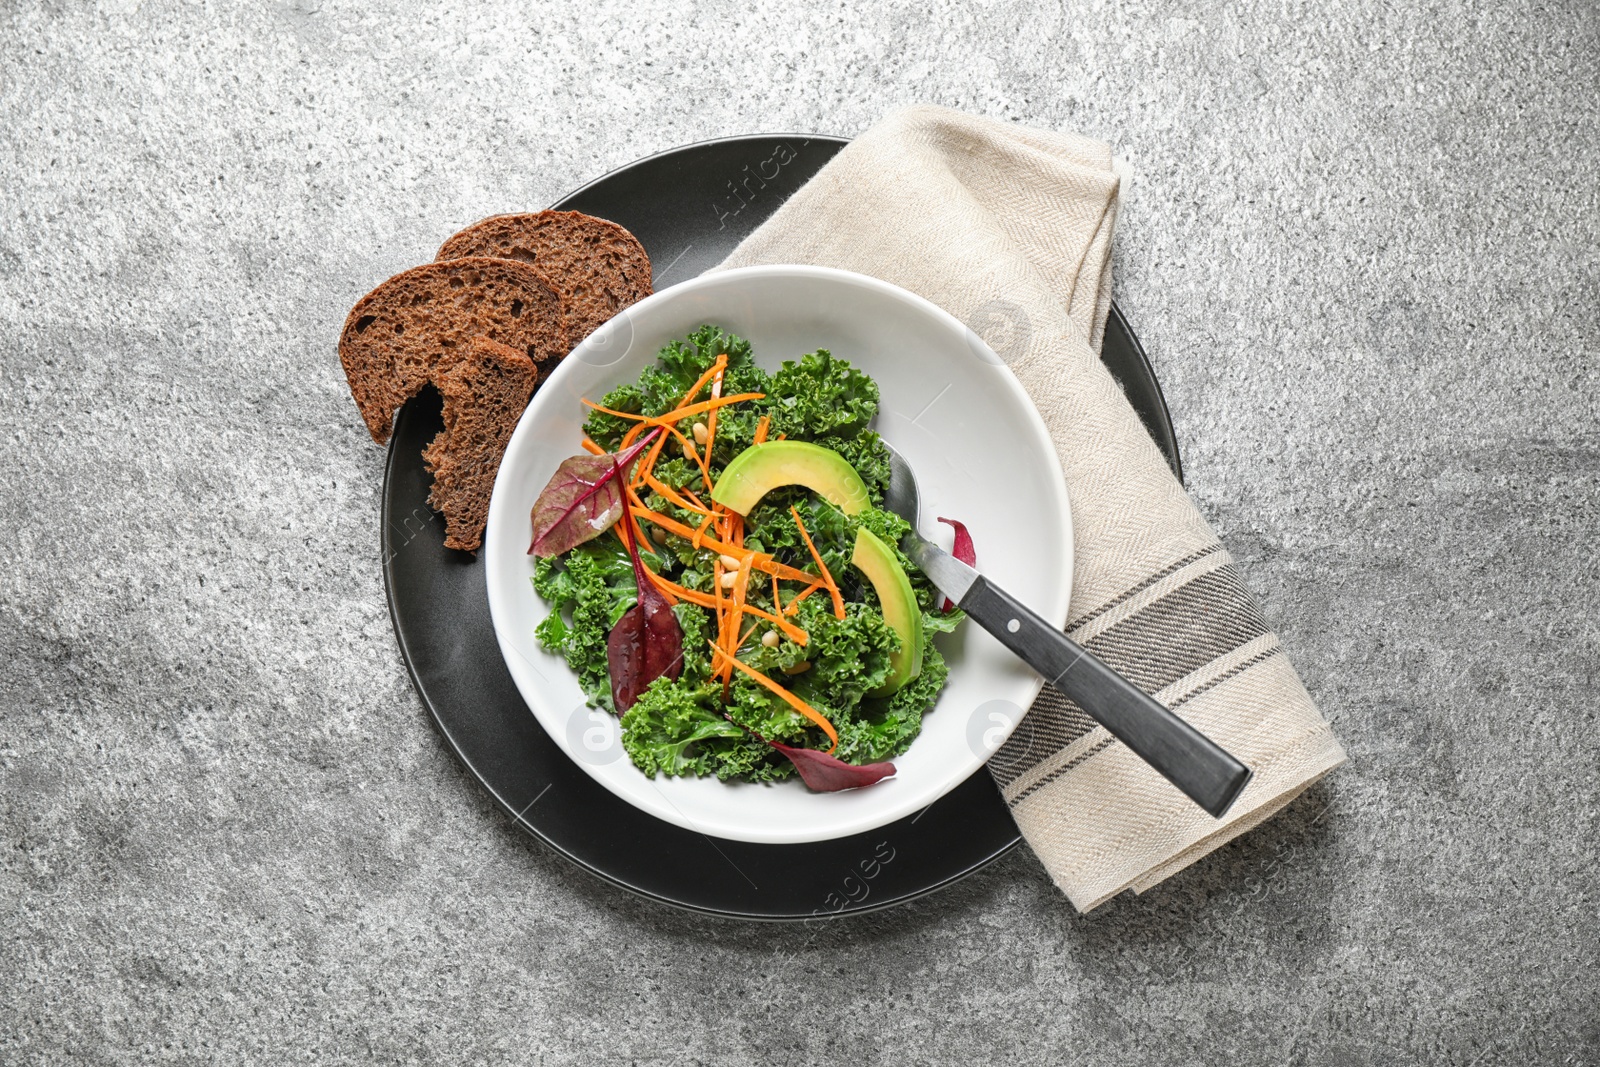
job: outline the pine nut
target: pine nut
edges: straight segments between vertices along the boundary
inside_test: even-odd
[[[737,570],[740,565],[740,561],[736,558],[725,554],[720,556],[720,560],[724,568],[733,570]]]
[[[783,672],[787,675],[796,675],[808,671],[811,667],[810,661],[801,661],[793,665],[783,668]]]
[[[658,544],[665,544],[667,540],[667,534],[665,530],[658,527],[652,530],[652,539]]]
[[[697,421],[693,424],[692,431],[695,442],[699,445],[703,446],[706,442],[708,438],[708,429],[706,423]]]
[[[761,642],[763,646],[770,648],[777,646],[780,641],[780,637],[776,630],[769,630],[762,635]]]
[[[732,589],[736,583],[737,575],[737,571],[725,571],[721,577],[720,582],[722,589]]]
[[[693,446],[689,441],[685,440],[682,449],[684,457],[691,462],[697,462],[697,454]]]

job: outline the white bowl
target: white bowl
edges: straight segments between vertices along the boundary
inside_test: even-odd
[[[1063,624],[1069,604],[1073,551],[1069,504],[1054,448],[1038,413],[1014,376],[983,341],[944,310],[892,284],[848,272],[805,266],[764,266],[711,274],[664,290],[634,305],[590,336],[548,377],[520,420],[496,478],[483,550],[490,610],[505,662],[525,701],[553,740],[599,782],[631,804],[670,823],[715,837],[774,844],[825,840],[867,831],[924,809],[982,767],[1038,693],[1042,680],[972,622],[936,640],[950,662],[950,680],[908,751],[895,759],[898,775],[870,787],[830,794],[812,793],[797,779],[770,785],[645,777],[621,751],[615,718],[587,707],[575,675],[559,657],[540,648],[533,632],[551,609],[531,588],[530,508],[561,460],[579,452],[584,397],[595,401],[617,384],[634,380],[664,344],[710,322],[747,339],[764,368],[824,347],[873,376],[882,388],[876,430],[907,458],[919,478],[924,532],[949,544],[949,528],[933,520],[944,515],[966,522],[975,541],[980,569],[1047,619]]]

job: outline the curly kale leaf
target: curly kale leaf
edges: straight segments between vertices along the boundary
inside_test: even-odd
[[[815,729],[805,717],[771,692],[742,674],[736,674],[729,687],[725,711],[734,722],[762,738],[802,746],[810,744],[811,731]],[[816,708],[821,714],[828,715],[826,708]]]
[[[532,581],[536,592],[551,604],[552,612],[534,631],[542,647],[561,654],[579,678],[581,688],[594,705],[614,710],[607,664],[607,634],[616,621],[637,602],[637,588],[628,554],[617,539],[608,537],[581,545],[561,556],[538,559]],[[660,567],[660,559],[644,551],[640,554],[654,570]]]
[[[892,670],[890,655],[900,647],[900,639],[875,608],[856,602],[848,602],[845,620],[835,618],[827,596],[819,594],[804,601],[795,621],[808,632],[808,642],[802,646],[784,637],[770,648],[754,640],[740,654],[741,662],[777,681],[837,726],[848,720],[866,693],[883,685]],[[775,694],[740,675],[729,690],[735,706],[729,712],[741,724],[771,740],[814,746],[827,743],[820,729]],[[788,672],[809,663],[797,673]]]
[[[881,507],[891,479],[890,453],[887,446],[875,431],[864,430],[852,438],[831,437],[815,442],[837,452],[851,464],[861,477],[868,491],[869,498],[874,505]]]
[[[720,739],[712,743],[717,761],[715,772],[718,778],[725,781],[736,779],[754,782],[769,782],[778,781],[794,776],[794,765],[765,743],[747,733],[741,740]]]
[[[729,356],[722,393],[767,392],[769,376],[754,364],[749,343],[712,325],[703,325],[682,341],[674,340],[661,349],[656,363],[644,370],[637,382],[617,386],[601,399],[602,406],[635,414],[660,415],[674,408],[693,385],[711,367],[720,353]],[[607,451],[614,451],[632,422],[594,410],[585,421],[584,431]],[[753,436],[756,416],[742,413],[730,421],[730,431],[739,431],[748,420],[744,446]],[[730,438],[729,449],[744,447]]]
[[[911,529],[910,523],[895,513],[882,508],[870,507],[858,512],[854,517],[856,523],[867,528],[895,551],[897,558],[903,567],[912,562],[899,549],[901,540]]]
[[[583,425],[584,433],[608,452],[614,452],[619,449],[624,435],[635,422],[601,411],[591,409]],[[601,405],[620,412],[640,413],[644,406],[643,394],[637,385],[630,383],[616,387],[602,397]]]
[[[680,679],[681,684],[697,684],[709,678],[711,667],[711,656],[709,648],[711,619],[706,611],[691,604],[679,603],[673,608],[683,632],[683,667]]]
[[[766,744],[722,715],[720,685],[697,685],[660,679],[651,686],[621,719],[623,746],[636,766],[650,776],[714,775],[722,780],[775,781],[791,776],[793,767]]]
[[[826,350],[819,350],[796,361],[786,361],[773,376],[765,404],[772,417],[771,433],[774,438],[781,432],[791,438],[811,440],[829,437],[849,439],[866,429],[878,410],[880,393],[876,382],[844,360],[836,359]]]
[[[830,574],[841,581],[850,565],[854,547],[855,529],[850,519],[826,501],[812,497],[803,487],[793,486],[770,492],[751,510],[746,522],[746,547],[771,553],[781,561],[797,568],[815,570],[811,554],[800,534],[790,509],[793,505],[800,513],[808,534],[820,553]]]
[[[715,753],[705,742],[713,738],[740,739],[744,732],[715,710],[721,694],[718,686],[691,686],[662,677],[653,682],[622,717],[622,743],[634,764],[651,777],[714,774],[718,762]]]
[[[674,407],[691,386],[713,365],[719,355],[727,355],[727,368],[724,374],[724,394],[753,391],[765,393],[768,380],[766,373],[756,366],[749,342],[712,325],[704,325],[691,333],[686,340],[670,342],[660,351],[654,377],[647,371],[640,382],[651,381],[657,385],[656,390],[646,389],[654,398],[654,406],[647,410],[647,414],[660,414]]]
[[[794,691],[805,700],[825,699],[828,704],[849,709],[858,704],[867,693],[881,686],[887,681],[892,669],[890,658],[901,646],[901,639],[876,608],[857,602],[847,602],[845,620],[835,619],[824,595],[818,594],[807,600],[802,609],[818,601],[805,625],[810,639],[804,649],[812,665],[811,669],[795,677]]]
[[[773,437],[780,434],[811,440],[821,437],[852,437],[865,429],[878,412],[878,384],[844,360],[835,360],[827,349],[819,349],[796,360],[787,360],[773,377],[773,386],[766,396],[766,404],[773,417]]]
[[[930,643],[926,646],[920,673],[906,685],[886,699],[864,701],[856,719],[839,727],[840,742],[834,756],[849,763],[862,764],[887,760],[904,752],[920,732],[923,713],[934,704],[948,677],[948,666],[939,650]]]
[[[672,447],[660,456],[654,466],[653,471],[655,478],[663,483],[676,488],[688,487],[700,497],[706,494],[698,465],[689,461],[683,457],[675,442],[669,442]],[[689,513],[674,509],[671,513],[673,517],[685,516]]]
[[[966,613],[959,608],[953,608],[948,612],[937,610],[930,612],[923,611],[923,628],[925,634],[954,632],[966,617]]]
[[[554,558],[538,560],[533,581],[536,591],[552,603],[552,613],[537,627],[535,634],[542,646],[561,655],[578,676],[580,685],[592,704],[614,710],[610,689],[606,639],[612,607],[612,595],[601,566],[590,554],[575,550],[559,566]]]

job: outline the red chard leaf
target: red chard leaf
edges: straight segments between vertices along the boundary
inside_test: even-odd
[[[618,454],[578,455],[563,461],[536,501],[531,512],[532,534],[529,554],[545,557],[558,555],[603,533],[614,524],[623,511],[624,497],[622,481],[619,477],[661,431],[655,429]]]
[[[807,786],[816,792],[832,792],[868,786],[897,773],[893,762],[883,762],[864,765],[849,764],[818,750],[792,747],[768,740],[768,744],[790,760]]]
[[[632,561],[638,596],[637,603],[622,615],[607,636],[607,661],[615,708],[619,715],[628,710],[651,683],[663,676],[675,681],[680,677],[683,663],[682,629],[669,603],[645,571],[636,543],[638,531],[626,497],[624,493],[620,497],[621,530]]]
[[[939,517],[937,521],[951,525],[955,532],[954,543],[952,553],[956,559],[969,566],[976,566],[976,560],[974,543],[964,523],[953,519]],[[946,597],[943,604],[943,612],[950,612],[955,606],[954,602]]]

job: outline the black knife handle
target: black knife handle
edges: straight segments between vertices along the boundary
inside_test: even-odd
[[[993,583],[980,575],[959,604],[969,616],[1211,815],[1220,819],[1246,785],[1252,773],[1248,767]]]

